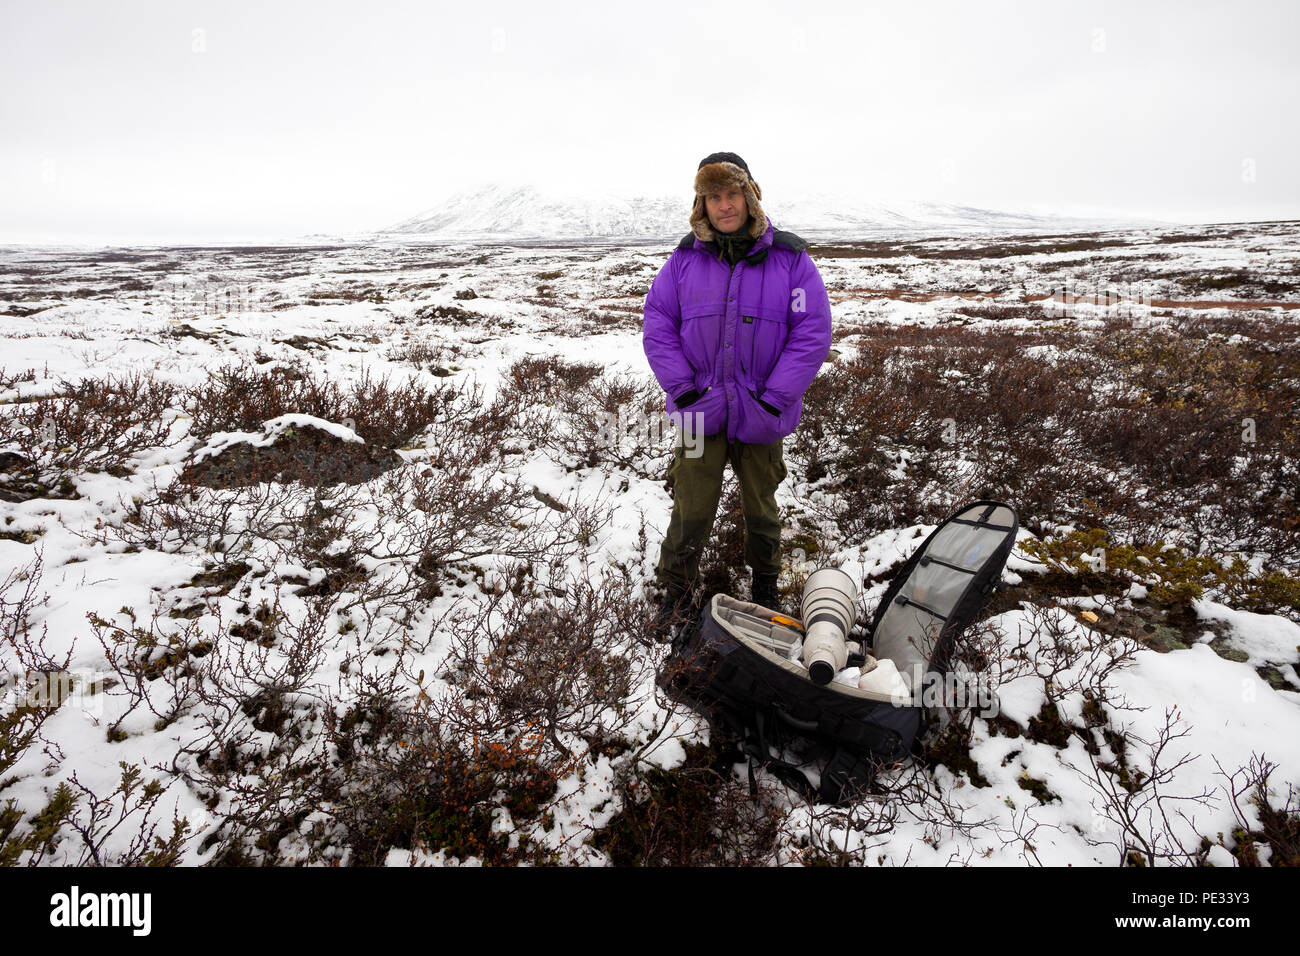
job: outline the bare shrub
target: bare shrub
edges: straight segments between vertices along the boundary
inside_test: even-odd
[[[173,815],[171,835],[163,839],[152,816],[167,787],[156,780],[145,780],[139,767],[122,762],[119,786],[110,794],[102,798],[78,781],[76,773],[53,789],[46,806],[25,819],[15,800],[6,800],[0,808],[0,865],[173,865],[186,844],[187,822]],[[56,656],[45,648],[46,630],[36,634],[29,616],[45,599],[36,598],[41,572],[40,554],[25,567],[9,573],[0,583],[0,690],[6,691],[0,699],[0,788],[12,782],[3,778],[33,746],[40,745],[51,761],[49,770],[61,763],[64,755],[56,743],[41,736],[42,725],[76,694],[105,693],[105,686],[75,688],[77,677],[69,672],[72,651]]]
[[[1046,700],[1053,706],[1072,696],[1082,701],[1086,695],[1099,702],[1110,701],[1114,693],[1110,690],[1115,673],[1132,664],[1140,646],[1131,640],[1082,625],[1060,608],[1031,605],[1026,609],[1026,626],[1019,629],[1013,640],[996,636],[1002,629],[984,629],[981,634],[992,635],[980,650],[993,664],[1000,682],[1011,675],[1034,674],[1042,683]]]
[[[413,378],[401,384],[371,377],[365,368],[357,380],[345,388],[337,382],[315,376],[299,364],[264,369],[235,364],[211,371],[207,381],[188,390],[185,405],[193,419],[192,432],[199,437],[226,431],[254,431],[264,422],[288,413],[304,413],[333,422],[348,422],[365,441],[393,448],[408,446],[430,426],[459,422],[478,411],[481,399],[478,393],[448,382],[429,389]]]
[[[247,640],[226,627],[214,638],[210,652],[202,658],[191,692],[191,724],[198,730],[178,747],[169,768],[201,798],[219,821],[201,844],[217,863],[281,862],[279,842],[291,834],[308,814],[318,794],[320,769],[326,760],[325,742],[316,730],[331,697],[320,679],[322,659],[337,639],[330,600],[307,601],[300,612],[292,615],[278,602],[271,607],[265,625]]]
[[[120,761],[121,777],[116,789],[102,798],[79,781],[76,774],[56,787],[46,806],[28,819],[28,826],[19,830],[21,817],[11,800],[0,811],[0,865],[117,866],[176,866],[191,838],[189,821],[172,814],[170,836],[158,836],[159,822],[152,817],[167,788],[156,779],[146,780],[139,766]]]
[[[1089,761],[1089,770],[1074,768],[1094,794],[1092,809],[1111,831],[1109,838],[1083,833],[1089,845],[1114,847],[1119,865],[1199,864],[1207,850],[1183,810],[1184,804],[1209,805],[1211,792],[1178,793],[1178,772],[1196,757],[1179,749],[1189,730],[1172,707],[1151,739],[1142,736],[1122,714],[1140,709],[1116,693],[1114,675],[1132,662],[1138,646],[1129,640],[1078,624],[1060,609],[1029,606],[1025,620],[1013,638],[999,628],[983,627],[962,655],[975,666],[986,665],[999,682],[1031,676],[1042,682],[1044,704],[1024,728],[1001,716],[992,723],[995,730],[1064,749],[1075,736],[1082,742]]]
[[[129,458],[143,451],[171,444],[172,405],[178,390],[172,385],[141,373],[60,382],[57,395],[1,406],[11,454],[0,480],[0,490],[17,499],[47,495],[53,490],[65,497],[76,496],[70,478],[82,472],[101,471],[120,476],[130,473]]]
[[[965,316],[996,321],[1002,321],[1011,319],[1020,320],[1046,320],[1046,315],[1041,305],[978,305],[976,306],[959,306],[954,311]]]
[[[418,336],[409,338],[399,344],[392,345],[386,352],[386,357],[389,361],[406,363],[419,367],[440,368],[449,362],[453,362],[462,354],[462,348],[458,343],[445,341],[427,336]]]
[[[652,377],[602,371],[597,363],[572,362],[553,355],[521,358],[510,367],[500,398],[514,407],[533,408],[541,417],[512,433],[551,452],[567,469],[588,468],[623,469],[645,478],[658,477],[665,470],[675,433],[664,412],[662,392]]]
[[[734,476],[728,474],[724,481],[723,489],[716,519],[704,546],[700,561],[699,580],[702,597],[717,593],[740,594],[745,575],[746,530],[738,483]]]
[[[562,596],[510,599],[500,594],[476,608],[470,618],[457,621],[444,671],[457,692],[433,704],[441,724],[465,734],[490,735],[525,731],[538,734],[557,752],[567,757],[578,747],[584,752],[608,752],[637,718],[638,706],[649,685],[650,663],[639,649],[648,625],[648,608],[639,596],[639,584],[628,573],[611,570],[595,578],[571,579]]]
[[[507,861],[519,846],[497,832],[498,807],[524,818],[528,793],[542,803],[577,762],[619,749],[618,734],[635,720],[645,609],[631,576],[562,584],[565,558],[592,546],[608,513],[602,500],[544,504],[525,483],[488,470],[448,446],[423,465],[401,469],[365,486],[316,487],[266,485],[237,492],[166,492],[141,505],[121,529],[104,531],[161,547],[202,549],[220,556],[206,577],[242,578],[239,596],[266,593],[263,605],[232,623],[204,597],[199,618],[173,618],[160,607],[151,623],[93,621],[115,675],[114,700],[122,713],[109,732],[120,734],[128,716],[144,707],[162,724],[200,728],[182,743],[170,767],[205,803],[217,822],[203,838],[202,851],[221,863],[342,861],[353,846],[368,860],[390,847],[444,838],[464,853]],[[433,712],[410,696],[423,677],[385,684],[413,707],[389,736],[358,741],[346,716],[381,678],[365,665],[382,651],[399,650],[389,672],[402,673],[410,654],[428,651],[427,640],[408,639],[410,624],[443,583],[464,583],[477,572],[485,603],[461,618],[467,647],[489,648],[491,665],[470,656],[462,685]],[[348,685],[337,695],[319,684],[323,654],[340,651],[345,632],[358,642],[341,667]],[[417,766],[443,768],[439,777],[417,776],[382,789],[367,775],[370,767],[417,773],[410,745],[426,746]],[[311,569],[312,579],[269,580],[268,569],[285,566]],[[370,825],[379,792],[398,800]],[[334,754],[349,739],[353,761],[341,770]],[[545,863],[554,851],[543,847],[527,860]],[[412,823],[412,807],[433,808]],[[503,785],[516,796],[499,798]]]
[[[1209,846],[1196,834],[1193,823],[1183,809],[1182,804],[1209,805],[1214,793],[1206,788],[1197,793],[1171,792],[1179,770],[1196,759],[1194,754],[1179,751],[1179,742],[1189,731],[1174,708],[1169,708],[1153,739],[1144,738],[1127,726],[1114,729],[1111,743],[1122,742],[1115,764],[1101,759],[1090,748],[1091,776],[1084,776],[1094,793],[1093,810],[1112,825],[1115,834],[1110,840],[1084,836],[1092,846],[1111,846],[1116,852],[1118,866],[1202,865]]]
[[[67,676],[72,657],[71,649],[61,656],[51,652],[45,646],[47,631],[43,625],[37,635],[31,619],[32,614],[48,601],[48,595],[39,597],[37,589],[41,579],[42,557],[38,552],[31,562],[6,574],[0,582],[0,692],[0,786],[4,781],[4,775],[38,742],[57,752],[57,746],[41,737],[41,727],[63,702]]]
[[[973,814],[953,801],[924,766],[909,762],[877,778],[869,790],[861,792],[841,806],[812,805],[801,809],[789,822],[789,829],[799,836],[791,842],[797,851],[796,859],[806,865],[876,865],[886,862],[879,850],[901,823],[921,826],[923,842],[935,852],[951,846],[948,864],[970,863],[974,855],[973,844],[981,834],[997,835],[998,829],[990,817]],[[912,862],[910,848],[902,864]]]
[[[232,562],[250,554],[259,539],[275,539],[292,536],[298,519],[298,509],[292,506],[305,496],[300,486],[271,483],[228,492],[196,486],[175,485],[164,489],[154,488],[148,497],[138,497],[123,503],[114,523],[106,523],[86,536],[104,546],[120,543],[128,547],[175,552],[185,550],[227,555]]]
[[[103,527],[92,535],[96,540],[164,550],[193,550],[219,555],[224,567],[246,562],[268,568],[287,563],[318,571],[324,580],[306,585],[331,594],[350,592],[339,610],[360,609],[372,621],[391,612],[404,619],[414,613],[455,574],[483,574],[471,567],[478,559],[513,560],[529,565],[592,544],[608,514],[603,500],[549,501],[523,479],[498,471],[499,437],[488,431],[449,431],[447,441],[434,447],[427,462],[395,469],[366,484],[307,487],[272,483],[225,491],[177,484],[129,506],[118,524]]]
[[[778,791],[765,787],[759,795],[751,795],[748,786],[737,779],[731,768],[720,763],[719,754],[707,746],[687,745],[685,763],[672,769],[646,768],[621,779],[619,793],[624,809],[593,837],[593,842],[616,866],[755,866],[780,862],[785,812],[780,808]]]
[[[537,739],[524,734],[510,738],[468,737],[443,725],[426,708],[409,706],[409,695],[377,686],[338,713],[328,711],[324,730],[339,763],[320,780],[325,819],[315,826],[334,842],[346,846],[357,865],[381,865],[390,849],[442,851],[462,861],[472,858],[489,865],[550,862],[549,853],[498,827],[504,813],[511,822],[533,819],[555,795],[556,770],[540,758]]]
[[[853,358],[820,375],[805,397],[805,421],[792,439],[792,452],[805,462],[809,481],[828,476],[829,504],[819,509],[849,536],[858,537],[919,520],[939,520],[961,500],[976,497],[1004,498],[1027,512],[1067,512],[1076,507],[1098,476],[1074,449],[1075,439],[1070,423],[1088,401],[1086,380],[1072,364],[1020,353],[1044,333],[934,331],[929,340],[918,340],[915,331],[872,332]]]
[[[1200,341],[1158,329],[1115,329],[1097,340],[1096,349],[1110,369],[1111,398],[1083,431],[1087,444],[1130,471],[1151,492],[1144,500],[1150,529],[1143,537],[1150,541],[1184,529],[1190,533],[1194,550],[1215,546],[1221,550],[1262,549],[1278,559],[1300,555],[1300,508],[1293,491],[1300,437],[1289,425],[1300,407],[1295,358],[1283,360],[1216,340]]]
[[[30,382],[34,383],[37,379],[37,369],[33,368],[11,372],[5,367],[0,366],[0,390],[10,390],[25,382]]]
[[[570,361],[553,354],[541,356],[529,356],[516,360],[507,371],[507,387],[530,401],[556,405],[564,395],[577,391],[602,374],[603,366],[598,363],[578,362]]]
[[[1300,556],[1300,508],[1295,495],[1300,433],[1289,426],[1300,406],[1294,350],[1275,333],[1257,333],[1245,344],[1202,325],[1163,329],[1110,319],[1102,330],[864,327],[851,359],[838,361],[817,377],[805,397],[805,418],[790,442],[791,455],[823,493],[808,501],[807,510],[837,526],[844,538],[857,538],[907,523],[938,520],[961,500],[982,496],[1012,501],[1032,528],[1038,522],[1104,524],[1138,545],[1185,534],[1194,552],[1261,552],[1277,563]]]
[[[554,424],[539,436],[540,444],[554,453],[559,461],[568,468],[624,469],[644,478],[655,478],[663,473],[676,434],[663,409],[663,394],[652,378],[634,375],[607,373],[590,379],[576,389],[562,391],[557,399]]]
[[[423,849],[493,864],[561,862],[563,844],[545,834],[561,796],[556,785],[601,757],[616,757],[631,748],[643,700],[652,691],[651,662],[640,652],[648,611],[639,600],[637,582],[625,572],[570,578],[559,594],[503,594],[446,616],[438,627],[451,633],[451,645],[437,675],[408,674],[405,656],[388,672],[357,677],[354,694],[326,717],[326,731],[341,764],[324,785],[333,839],[354,849],[357,863],[379,863],[390,848]]]
[[[1218,834],[1214,843],[1229,850],[1241,866],[1260,866],[1261,862],[1258,845],[1268,846],[1269,852],[1268,864],[1272,866],[1300,866],[1300,792],[1295,784],[1288,782],[1286,795],[1280,806],[1274,804],[1270,779],[1279,766],[1259,754],[1252,754],[1249,764],[1229,773],[1215,759],[1236,825],[1230,836],[1230,846],[1222,833]]]
[[[867,534],[896,524],[903,506],[891,489],[893,480],[890,474],[906,434],[923,435],[938,429],[927,402],[916,401],[908,368],[902,368],[894,356],[891,342],[866,342],[852,360],[840,363],[817,377],[805,395],[802,423],[789,440],[789,455],[802,464],[808,482],[824,482],[831,493],[829,518],[847,535]],[[924,383],[914,382],[919,392]]]

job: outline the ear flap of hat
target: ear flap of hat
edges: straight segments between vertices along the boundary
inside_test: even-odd
[[[762,236],[768,227],[767,217],[760,204],[761,190],[756,182],[749,180],[748,187],[745,192],[748,206],[752,217],[752,222],[748,233],[756,239]]]
[[[701,241],[708,242],[715,239],[715,232],[708,218],[705,195],[730,187],[740,188],[745,196],[751,219],[748,234],[755,239],[761,237],[767,229],[768,221],[760,203],[761,189],[748,175],[743,168],[729,162],[716,162],[699,167],[695,179],[695,198],[690,218],[691,229]]]
[[[714,240],[715,234],[707,215],[704,195],[697,195],[694,200],[693,206],[690,216],[690,223],[692,231],[702,242],[709,242]]]

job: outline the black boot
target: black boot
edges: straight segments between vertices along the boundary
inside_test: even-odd
[[[651,627],[651,634],[657,643],[667,643],[672,640],[675,631],[693,617],[694,606],[692,590],[683,584],[674,582],[667,585],[666,593],[661,601]]]
[[[778,572],[754,573],[752,584],[752,602],[777,613],[785,613],[780,606],[780,598],[777,585],[778,579]]]

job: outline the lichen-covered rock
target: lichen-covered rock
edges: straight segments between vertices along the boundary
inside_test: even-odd
[[[351,428],[303,414],[290,414],[265,422],[262,432],[226,432],[213,435],[178,476],[180,482],[216,488],[236,488],[271,482],[287,483],[296,481],[309,486],[359,483],[371,480],[403,463],[403,459],[393,450],[366,444]]]

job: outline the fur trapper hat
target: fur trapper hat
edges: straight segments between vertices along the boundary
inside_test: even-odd
[[[751,177],[748,166],[739,155],[729,152],[718,152],[709,155],[700,162],[695,179],[695,198],[690,220],[693,233],[702,241],[707,242],[716,239],[716,231],[708,218],[705,195],[733,186],[741,189],[745,196],[750,216],[748,235],[755,239],[762,236],[768,225],[767,218],[760,204],[761,188]]]

